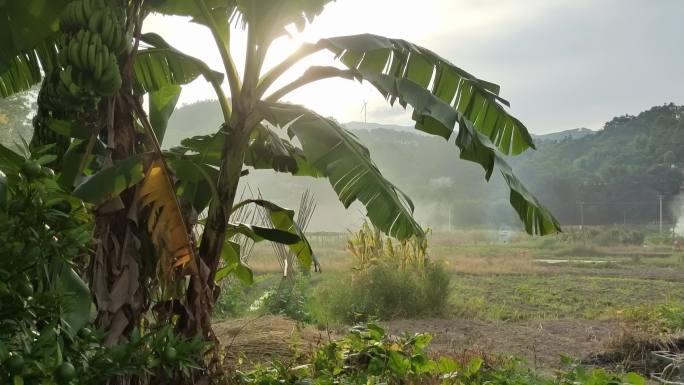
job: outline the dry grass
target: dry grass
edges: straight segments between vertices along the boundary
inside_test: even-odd
[[[226,354],[227,363],[235,363],[241,358],[249,365],[256,362],[265,362],[273,359],[277,359],[285,362],[295,360],[300,356],[311,353],[323,343],[338,337],[338,333],[318,330],[310,325],[305,325],[283,316],[268,315],[266,316],[229,320],[213,324],[214,332]]]
[[[618,332],[604,344],[603,351],[586,360],[586,363],[628,371],[635,371],[647,375],[654,372],[663,371],[664,363],[654,359],[651,353],[652,351],[665,350],[676,352],[684,351],[684,333],[668,334],[655,333],[646,326],[635,323],[621,323]]]
[[[444,258],[447,264],[449,271],[456,273],[475,275],[483,275],[520,274],[538,274],[547,272],[551,269],[549,267],[535,262],[529,254],[520,253],[509,257],[481,257],[460,255]]]

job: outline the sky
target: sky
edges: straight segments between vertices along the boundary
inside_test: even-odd
[[[277,40],[266,60],[265,69],[277,63],[302,42],[316,42],[319,38],[364,33],[371,33],[407,40],[430,49],[456,65],[481,78],[501,85],[501,96],[511,102],[510,112],[523,121],[531,132],[539,134],[583,127],[599,129],[614,116],[638,113],[652,106],[672,102],[684,105],[684,22],[684,0],[339,0],[327,6],[323,13],[302,32]],[[363,107],[366,102],[368,122],[411,125],[410,113],[397,106],[389,107],[381,95],[369,85],[345,80],[331,79],[307,86],[288,95],[284,100],[305,105],[324,115],[333,117],[341,122],[364,121]],[[203,60],[216,70],[223,68],[208,29],[182,18],[151,15],[145,25],[145,32],[157,32],[178,49]],[[180,104],[214,98],[212,88],[201,78],[183,89]],[[293,80],[309,65],[330,65],[335,62],[332,54],[320,53],[293,69],[283,81]],[[243,66],[244,32],[233,33],[232,45],[238,67]]]

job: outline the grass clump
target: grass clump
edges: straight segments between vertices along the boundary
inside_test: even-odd
[[[447,304],[450,282],[450,275],[441,264],[431,263],[419,272],[414,269],[400,269],[392,265],[380,265],[372,268],[364,274],[349,274],[336,281],[323,285],[318,290],[320,305],[328,316],[333,319],[345,322],[353,322],[375,318],[385,319],[400,318],[412,318],[422,316],[443,314]]]
[[[398,242],[382,235],[379,230],[366,224],[348,240],[348,249],[352,254],[354,262],[351,273],[341,275],[340,279],[321,285],[318,291],[318,303],[327,317],[337,321],[350,322],[364,321],[370,318],[390,319],[399,317],[408,318],[442,313],[446,306],[450,285],[450,275],[443,265],[429,260],[427,250],[427,238],[412,238],[406,241]]]

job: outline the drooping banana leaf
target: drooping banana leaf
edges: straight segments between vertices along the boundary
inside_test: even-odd
[[[308,162],[303,151],[286,139],[281,137],[271,129],[259,124],[253,131],[245,153],[245,165],[258,169],[271,169],[278,172],[287,172],[297,176],[305,176],[322,177],[323,173]],[[172,152],[182,154],[195,161],[219,167],[221,152],[224,141],[223,133],[219,132],[214,134],[190,137],[182,140],[181,145],[173,148]]]
[[[526,127],[503,108],[509,103],[499,97],[499,86],[477,78],[427,49],[399,39],[391,39],[376,35],[364,34],[323,39],[320,43],[338,55],[340,61],[350,68],[358,71],[360,76],[369,81],[392,103],[398,100],[402,107],[412,103],[397,88],[404,82],[409,81],[428,91],[437,98],[459,112],[465,121],[470,121],[475,129],[489,138],[504,155],[517,155],[529,148],[534,148],[533,141]],[[455,121],[436,121],[428,116],[414,116],[417,129],[449,139],[454,129]],[[429,98],[417,99],[413,96],[412,101],[425,104],[430,102]]]
[[[530,234],[544,235],[561,231],[558,222],[533,196],[516,177],[502,155],[516,155],[535,146],[525,126],[507,112],[501,104],[509,104],[498,96],[499,86],[476,78],[428,50],[402,40],[390,39],[374,35],[355,35],[322,40],[323,44],[337,54],[342,62],[372,84],[392,103],[398,101],[402,106],[411,105],[417,129],[449,139],[458,124],[458,133],[455,143],[461,150],[461,158],[478,163],[484,167],[487,181],[497,166],[510,189],[510,201],[523,222],[526,230]]]
[[[251,285],[254,281],[253,271],[246,265],[242,262],[240,255],[240,246],[238,243],[230,241],[226,241],[222,251],[222,258],[225,264],[219,269],[218,269],[214,278],[217,283],[232,273],[245,285]]]
[[[104,168],[87,178],[76,187],[72,193],[75,196],[89,203],[96,204],[101,204],[117,196],[125,190],[141,181],[144,177],[143,168],[143,160],[145,156],[149,156],[149,154],[138,154],[109,166]]]
[[[160,160],[155,160],[146,171],[144,179],[140,186],[137,197],[140,207],[149,209],[149,216],[147,220],[147,228],[158,255],[159,266],[164,276],[169,277],[173,268],[190,264],[193,269],[196,263],[193,244],[176,196],[175,186],[171,185],[170,178],[164,165]]]
[[[289,141],[281,137],[275,132],[269,128],[259,124],[252,133],[252,137],[249,143],[245,156],[245,165],[250,166],[256,169],[270,169],[280,172],[287,172],[297,176],[308,176],[319,177],[324,176],[322,172],[311,165],[307,160],[302,149],[295,146]]]
[[[343,205],[347,208],[357,199],[366,207],[368,217],[374,225],[393,237],[405,239],[411,236],[422,236],[424,232],[412,216],[414,208],[411,199],[385,178],[371,159],[368,149],[359,141],[357,137],[334,121],[323,117],[312,111],[300,106],[276,103],[264,103],[260,106],[262,115],[270,123],[279,127],[287,127],[289,137],[297,137],[302,146],[304,154],[311,165],[322,172],[329,180]]]
[[[42,71],[50,71],[57,66],[56,48],[54,42],[58,29],[58,19],[63,9],[70,0],[27,0],[23,1],[0,1],[0,97],[7,97],[19,92],[25,91],[42,80]]]
[[[181,85],[173,84],[162,87],[158,90],[150,92],[149,97],[149,115],[150,123],[154,129],[155,135],[160,145],[162,145],[169,119],[174,111],[180,96],[181,90]]]

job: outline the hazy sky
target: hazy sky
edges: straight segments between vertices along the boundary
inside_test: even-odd
[[[367,32],[405,39],[429,48],[478,77],[500,84],[502,96],[511,102],[511,111],[524,122],[533,133],[542,133],[580,127],[599,129],[606,120],[626,113],[635,114],[651,106],[668,102],[684,104],[684,0],[336,0],[301,34],[277,42],[266,66],[277,62],[302,41],[315,42],[318,38]],[[362,108],[364,100],[368,101],[368,121],[411,125],[410,115],[399,107],[391,109],[372,87],[341,80],[328,80],[290,94],[286,100],[307,105],[322,114],[332,116],[341,121],[363,120]],[[206,28],[175,18],[154,15],[147,21],[146,30],[160,33],[173,45],[185,52],[203,59],[216,69],[223,67]],[[184,90],[180,103],[212,98],[213,92],[206,82],[198,80]],[[238,53],[236,60],[241,67],[244,35],[238,32],[232,43]],[[322,64],[331,62],[333,55],[319,54],[304,64]],[[290,75],[293,79],[304,68],[298,68]]]

